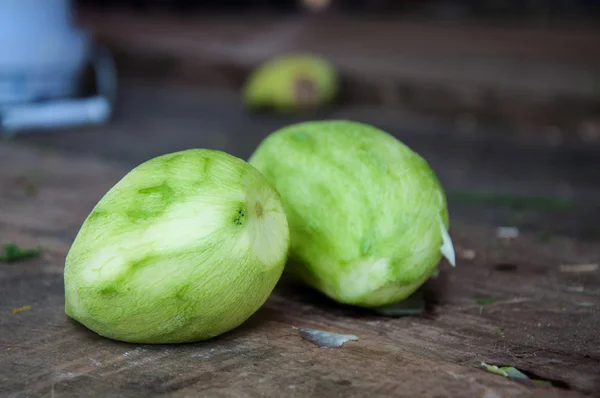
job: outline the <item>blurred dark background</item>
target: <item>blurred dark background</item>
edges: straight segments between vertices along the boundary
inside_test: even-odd
[[[113,55],[118,71],[118,93],[114,117],[106,125],[51,133],[24,134],[16,139],[36,145],[117,160],[131,166],[162,153],[193,147],[215,148],[246,159],[266,135],[284,125],[304,120],[342,118],[366,122],[385,129],[423,155],[431,163],[447,190],[453,217],[496,226],[510,226],[537,231],[542,236],[568,234],[587,239],[599,239],[600,182],[600,0],[441,1],[409,0],[202,1],[180,0],[78,0],[76,21]],[[248,112],[241,103],[240,92],[252,70],[271,57],[302,52],[323,56],[334,64],[342,79],[342,92],[334,104],[311,114],[273,114]]]
[[[161,8],[173,11],[208,11],[206,10],[233,12],[264,11],[287,12],[296,12],[311,9],[328,9],[335,12],[352,13],[371,13],[375,15],[425,15],[433,17],[467,17],[471,16],[504,18],[509,17],[534,18],[543,17],[547,18],[586,17],[597,16],[600,8],[598,0],[444,0],[298,0],[294,1],[262,0],[251,1],[235,0],[217,1],[173,0],[77,0],[80,5],[110,8],[115,6],[124,7],[130,7],[139,11]]]

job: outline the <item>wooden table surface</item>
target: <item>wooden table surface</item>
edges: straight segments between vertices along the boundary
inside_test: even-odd
[[[213,340],[196,344],[161,346],[125,344],[102,338],[65,317],[62,274],[64,258],[82,221],[102,194],[128,170],[123,166],[100,159],[45,152],[14,143],[0,143],[0,240],[28,247],[42,245],[42,255],[39,259],[0,265],[0,396],[7,397],[119,397],[270,396],[362,397],[366,396],[447,397],[577,397],[592,394],[600,388],[600,352],[598,332],[600,328],[600,272],[565,272],[561,265],[600,262],[599,245],[556,238],[548,245],[526,234],[511,242],[496,240],[493,229],[454,223],[452,233],[459,251],[474,250],[475,259],[460,258],[456,270],[444,265],[441,276],[427,285],[428,311],[424,316],[389,318],[334,304],[308,290],[281,284],[264,307],[240,328]],[[528,387],[481,369],[481,362],[512,366],[555,383],[554,389]],[[321,348],[300,337],[297,326],[356,335],[360,340],[348,342],[339,348]],[[23,187],[23,175],[35,179],[38,191],[34,196]],[[481,307],[476,299],[495,296],[496,302]],[[12,314],[11,310],[29,305],[32,309]]]
[[[484,188],[552,191],[556,186],[568,189],[580,203],[572,213],[541,215],[538,226],[556,226],[551,241],[541,240],[535,229],[521,228],[521,236],[511,241],[496,239],[494,220],[466,206],[452,205],[452,236],[458,250],[458,266],[454,269],[443,263],[441,276],[426,285],[427,311],[423,316],[392,318],[335,304],[309,290],[281,283],[266,304],[244,326],[210,341],[196,344],[161,346],[125,344],[100,337],[65,317],[62,273],[65,256],[84,218],[101,196],[135,164],[157,154],[196,145],[224,149],[244,158],[265,133],[283,121],[246,115],[230,101],[214,95],[140,86],[132,90],[124,88],[120,118],[111,126],[54,135],[25,136],[11,141],[0,141],[0,244],[14,242],[23,247],[42,247],[40,259],[0,265],[0,397],[387,397],[592,397],[600,388],[600,270],[564,266],[600,263],[600,241],[568,238],[564,234],[585,222],[592,226],[599,193],[593,172],[597,157],[582,151],[575,157],[567,149],[533,150],[498,144],[467,143],[440,135],[402,132],[403,138],[427,156],[449,188],[463,188],[475,183]],[[297,327],[357,335],[359,339],[337,348],[321,348],[302,338]],[[515,367],[533,377],[552,381],[554,388],[533,388],[484,370],[480,362]],[[476,301],[494,296],[495,302],[483,306]],[[367,117],[352,110],[351,117]],[[384,124],[380,113],[372,117]],[[389,118],[390,127],[401,124]],[[31,309],[12,313],[28,305]]]

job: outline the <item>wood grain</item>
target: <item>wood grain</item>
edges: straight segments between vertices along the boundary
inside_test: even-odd
[[[600,348],[597,341],[600,328],[600,272],[562,272],[559,265],[600,263],[600,245],[556,238],[548,245],[527,234],[509,242],[496,240],[492,228],[455,223],[451,226],[453,238],[460,249],[474,250],[475,259],[460,259],[455,270],[444,263],[440,277],[427,283],[428,311],[423,317],[389,318],[335,304],[312,291],[282,282],[262,309],[240,328],[212,340],[196,344],[161,346],[124,344],[100,337],[64,316],[62,269],[69,246],[84,218],[106,190],[128,171],[124,166],[101,159],[44,152],[11,143],[0,144],[0,243],[15,242],[24,246],[42,245],[42,258],[14,264],[0,264],[0,397],[20,397],[273,397],[573,397],[592,396],[600,387]],[[512,366],[553,382],[556,388],[531,388],[481,369],[480,362]],[[357,335],[359,339],[335,349],[320,348],[300,337],[297,326]],[[34,179],[37,193],[33,194],[24,188],[23,180]],[[495,302],[482,307],[475,300],[494,295]],[[11,315],[11,309],[31,305],[32,309]],[[578,301],[591,303],[590,307],[577,306]]]

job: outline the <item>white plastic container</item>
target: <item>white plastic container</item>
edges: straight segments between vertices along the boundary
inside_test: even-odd
[[[90,43],[87,35],[73,26],[72,0],[0,0],[0,109],[3,105],[69,97],[76,95],[81,73],[87,62]]]

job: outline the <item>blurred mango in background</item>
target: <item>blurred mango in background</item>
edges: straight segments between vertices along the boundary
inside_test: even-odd
[[[248,78],[243,88],[242,95],[245,106],[251,110],[265,109],[286,113],[311,111],[325,106],[334,101],[338,93],[339,83],[337,72],[332,64],[325,59],[318,56],[303,54],[289,54],[269,59],[255,69]]]

